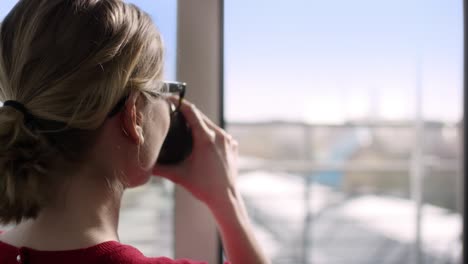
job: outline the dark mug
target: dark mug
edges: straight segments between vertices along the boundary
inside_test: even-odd
[[[193,146],[192,132],[186,121],[185,117],[183,115],[180,111],[176,111],[171,114],[170,128],[167,135],[163,143],[159,156],[157,160],[157,164],[164,165],[173,165],[181,163],[183,161],[191,154]]]

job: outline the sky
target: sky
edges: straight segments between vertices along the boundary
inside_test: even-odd
[[[422,91],[422,111],[424,119],[452,122],[459,121],[462,115],[462,66],[463,49],[462,0],[235,0],[225,0],[225,117],[227,121],[251,121],[284,120],[304,121],[312,123],[338,123],[350,120],[413,120],[416,116],[417,108],[416,92],[419,86]],[[161,31],[166,45],[166,79],[176,79],[176,0],[130,0],[151,15]],[[16,0],[0,0],[0,19],[11,7]]]
[[[271,1],[225,0],[225,64],[226,114],[227,120],[261,120],[278,119],[307,121],[313,123],[337,123],[352,119],[377,119],[385,120],[414,119],[416,115],[416,91],[419,82],[422,90],[422,110],[424,118],[451,122],[459,120],[462,113],[462,0],[283,0]]]

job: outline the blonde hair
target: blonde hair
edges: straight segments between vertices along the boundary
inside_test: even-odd
[[[163,64],[163,50],[159,32],[148,15],[135,6],[119,0],[21,0],[5,18],[0,27],[0,101],[13,100],[22,103],[35,118],[37,127],[33,128],[24,123],[25,115],[14,108],[6,106],[0,107],[0,222],[6,223],[36,217],[41,209],[49,204],[54,197],[52,188],[63,180],[50,172],[57,170],[57,163],[75,166],[84,158],[95,140],[98,129],[106,119],[108,114],[121,98],[133,91],[149,90],[154,81],[162,78]],[[65,124],[66,129],[57,129],[56,124]]]

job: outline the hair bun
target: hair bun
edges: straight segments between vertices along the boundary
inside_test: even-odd
[[[53,151],[43,136],[34,133],[24,125],[24,115],[20,112],[10,107],[2,107],[0,110],[0,209],[0,221],[6,223],[13,221],[19,222],[24,218],[35,217],[41,204],[45,201],[46,197],[42,197],[40,192],[36,191],[44,184],[46,184],[47,171],[46,167]]]

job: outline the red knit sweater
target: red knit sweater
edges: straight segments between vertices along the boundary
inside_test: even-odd
[[[87,248],[74,250],[58,251],[40,251],[27,248],[18,248],[0,241],[0,264],[16,264],[20,263],[25,264],[199,264],[207,262],[200,262],[184,259],[178,260],[174,260],[164,257],[154,257],[156,258],[145,257],[140,251],[133,247],[114,241],[109,241]]]

